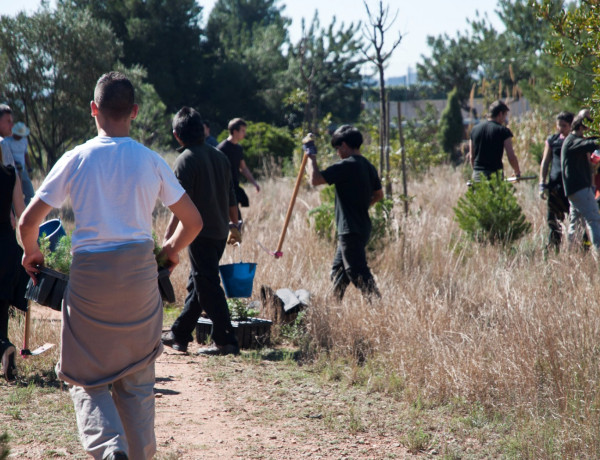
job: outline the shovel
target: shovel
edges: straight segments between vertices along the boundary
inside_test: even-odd
[[[29,344],[30,326],[31,320],[30,313],[31,307],[28,302],[27,309],[25,315],[25,321],[24,340],[23,347],[20,352],[20,354],[23,358],[27,358],[29,356],[33,356],[41,354],[53,347],[55,345],[50,343],[46,343],[32,351],[29,348]]]
[[[299,189],[302,179],[308,158],[308,155],[303,153],[303,157],[298,174],[295,185],[285,218],[284,223],[277,248],[274,252],[270,252],[275,258],[279,258],[283,256],[282,248],[286,233]],[[302,139],[302,143],[306,144],[309,142],[314,142],[314,135],[310,133]]]

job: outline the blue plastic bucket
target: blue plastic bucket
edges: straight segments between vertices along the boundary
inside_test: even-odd
[[[49,248],[51,252],[55,250],[55,248],[59,241],[63,236],[66,236],[66,232],[62,226],[60,219],[53,219],[45,222],[40,225],[39,230],[39,237],[40,239],[44,233],[47,236],[44,238],[50,242]]]
[[[252,293],[253,284],[256,268],[256,263],[236,263],[218,266],[225,293],[228,298],[245,297],[250,297]]]

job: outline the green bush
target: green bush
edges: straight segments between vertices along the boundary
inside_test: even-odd
[[[295,144],[292,134],[285,128],[276,127],[263,122],[247,122],[247,133],[245,139],[239,143],[244,149],[245,160],[248,167],[252,172],[254,176],[260,175],[261,173],[268,174],[272,173],[271,166],[271,160],[274,160],[277,165],[282,166],[286,160],[292,161]],[[228,133],[225,131],[219,135],[219,142],[227,138]]]
[[[231,298],[227,300],[227,304],[229,309],[230,315],[232,320],[239,321],[246,321],[250,318],[257,317],[259,312],[251,307],[242,300],[238,298]]]
[[[367,250],[372,251],[379,249],[384,245],[386,240],[391,234],[390,222],[392,221],[393,200],[387,199],[383,199],[375,204],[371,209],[370,215],[372,224],[372,229],[370,238],[367,246]]]
[[[531,231],[531,225],[526,220],[521,208],[516,199],[514,186],[503,180],[501,174],[496,174],[489,180],[482,176],[481,182],[475,182],[459,200],[454,210],[456,220],[463,231],[474,241],[507,244],[515,241]]]
[[[336,238],[335,227],[335,216],[334,212],[335,200],[335,185],[328,185],[320,191],[321,205],[309,211],[308,216],[313,219],[315,231],[319,237],[324,238],[328,241],[332,241]]]
[[[64,274],[69,274],[72,260],[71,249],[71,235],[69,234],[62,237],[60,239],[56,245],[54,251],[50,252],[50,241],[46,239],[46,235],[43,233],[38,242],[42,253],[44,256],[44,263],[46,267],[60,272]]]

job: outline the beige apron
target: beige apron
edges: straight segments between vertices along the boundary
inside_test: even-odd
[[[161,334],[162,326],[162,303],[157,284],[157,268],[153,252],[153,242],[124,245],[115,250],[97,253],[80,252],[74,255],[62,311],[62,338],[60,360],[56,367],[59,379],[74,385],[83,386],[95,386],[111,383],[154,362],[162,352]]]

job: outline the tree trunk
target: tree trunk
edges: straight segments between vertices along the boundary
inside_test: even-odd
[[[380,85],[380,119],[379,142],[380,158],[379,173],[381,178],[384,178],[385,151],[387,126],[387,112],[386,108],[387,104],[386,98],[384,76],[384,72],[383,63],[379,63],[378,65]]]
[[[385,190],[386,198],[391,199],[392,197],[392,182],[390,178],[390,104],[386,96],[386,134],[385,138],[386,142],[385,149],[385,177],[386,183]]]
[[[401,151],[402,176],[403,180],[403,196],[405,215],[408,215],[408,193],[407,188],[406,165],[406,158],[403,133],[401,111],[401,101],[397,101],[398,122],[398,126]]]

